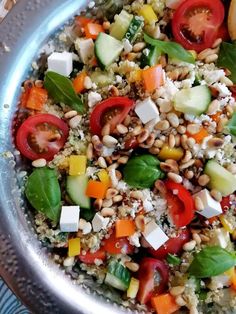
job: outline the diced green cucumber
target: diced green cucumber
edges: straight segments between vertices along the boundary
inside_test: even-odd
[[[236,189],[236,177],[223,167],[213,160],[209,160],[211,161],[208,161],[205,167],[204,172],[206,174],[210,177],[210,181],[208,185],[209,188],[218,190],[224,196],[226,196],[232,194]]]
[[[103,87],[112,84],[114,82],[115,78],[114,74],[109,72],[103,71],[95,71],[90,75],[92,82],[93,82],[99,87]]]
[[[136,16],[134,16],[128,28],[127,32],[126,32],[124,37],[130,41],[130,43],[132,43],[134,42],[141,31],[144,24],[143,20]]]
[[[66,190],[72,202],[84,209],[90,209],[91,205],[91,203],[90,198],[86,196],[85,192],[87,187],[88,181],[88,177],[85,175],[82,175],[78,176],[68,176],[66,182]]]
[[[106,283],[115,288],[120,290],[125,291],[128,289],[130,283],[131,277],[130,273],[127,268],[126,268],[120,263],[116,261],[111,261],[108,266],[108,271],[106,275],[105,282]]]
[[[188,114],[191,114],[196,116],[200,115],[206,111],[211,101],[211,93],[209,89],[206,85],[200,85],[202,86],[197,86],[190,88],[181,90],[176,93],[173,100],[174,102],[174,106],[175,110]]]
[[[104,33],[100,33],[96,40],[95,45],[95,53],[100,65],[102,69],[104,69],[113,63],[118,57],[123,49],[123,45],[120,41],[109,35]]]
[[[133,18],[133,15],[130,14],[124,10],[122,10],[120,14],[116,16],[115,17],[115,22],[111,25],[110,30],[110,35],[115,38],[119,40],[122,40],[124,37],[126,33]]]
[[[149,47],[143,51],[141,58],[141,68],[144,68],[146,66],[153,66],[157,64],[160,56],[160,50],[155,46],[151,46]]]

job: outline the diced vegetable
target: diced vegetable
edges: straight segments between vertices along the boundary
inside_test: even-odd
[[[111,183],[110,177],[108,173],[105,169],[103,169],[99,171],[97,175],[98,175],[99,180],[103,183],[108,187],[112,184]]]
[[[147,66],[155,66],[158,62],[159,58],[161,54],[159,50],[156,46],[150,46],[150,47],[144,50],[141,57],[141,67],[143,68]]]
[[[89,180],[86,191],[86,194],[88,197],[102,199],[104,198],[107,190],[107,185],[102,182],[97,181],[93,180]]]
[[[158,18],[151,5],[145,4],[147,5],[143,5],[141,9],[140,8],[139,13],[144,19],[147,24],[153,24],[158,21]]]
[[[140,33],[142,29],[144,23],[143,22],[139,17],[135,16],[132,20],[126,33],[124,37],[129,40],[130,43],[133,43],[136,39],[137,37]]]
[[[145,90],[149,92],[153,92],[157,89],[163,85],[164,81],[162,66],[161,65],[157,65],[144,70],[142,72]]]
[[[167,257],[166,258],[166,259],[168,263],[169,264],[176,266],[174,265],[180,265],[181,263],[181,259],[178,257],[172,254],[168,253]]]
[[[104,33],[100,33],[97,38],[96,42],[95,43],[95,53],[100,65],[102,69],[104,69],[113,63],[120,54],[123,49],[123,45],[120,41],[109,35]]]
[[[85,174],[87,161],[87,157],[83,155],[70,155],[69,160],[69,175],[72,176],[77,176]]]
[[[160,153],[158,154],[158,158],[161,160],[173,159],[177,161],[181,159],[183,157],[184,153],[183,149],[179,147],[180,148],[171,148],[166,144],[165,143],[161,149]]]
[[[127,11],[123,10],[122,10],[120,14],[115,17],[115,22],[111,25],[110,30],[110,35],[115,38],[119,40],[122,40],[124,37],[129,28],[129,26],[133,18],[133,15],[129,14]]]
[[[205,128],[201,127],[199,131],[200,132],[194,133],[196,134],[191,134],[187,132],[187,134],[186,132],[187,136],[191,137],[195,139],[196,143],[200,144],[203,140],[205,137],[209,136],[209,134],[207,130]]]
[[[124,219],[120,220],[116,220],[115,225],[116,232],[116,236],[117,238],[124,237],[132,236],[135,232],[135,224],[133,220],[127,220]]]
[[[75,176],[68,176],[66,182],[66,190],[70,198],[73,202],[74,204],[78,205],[82,208],[86,209],[90,209],[91,206],[90,199],[85,193],[87,187],[88,181],[88,177],[84,174],[85,175]]]
[[[103,25],[101,25],[97,23],[88,23],[84,28],[86,38],[96,39],[100,33],[104,32],[104,30],[102,26]]]
[[[205,85],[200,85],[202,86],[197,86],[190,88],[179,90],[175,95],[173,100],[174,102],[174,106],[175,110],[188,114],[192,114],[197,116],[201,114],[206,111],[211,101],[211,93],[209,88]]]
[[[84,71],[81,72],[81,73],[77,75],[77,76],[73,81],[73,85],[74,89],[77,94],[81,93],[85,88],[84,84],[85,78],[87,75],[88,74]]]
[[[26,107],[30,109],[37,110],[42,110],[44,105],[46,104],[48,97],[47,89],[46,91],[44,88],[36,87],[35,86],[30,89],[28,97],[26,104]]]
[[[75,19],[76,26],[78,26],[80,28],[84,28],[88,23],[92,23],[93,21],[92,19],[85,16],[77,16]]]
[[[104,71],[99,71],[95,70],[91,75],[91,79],[93,83],[94,82],[98,87],[103,87],[113,83],[115,79],[115,77],[113,73]]]
[[[68,244],[68,256],[71,257],[76,256],[80,254],[80,248],[81,250],[80,243],[80,238],[72,238],[74,239],[69,239]]]
[[[231,234],[233,234],[234,230],[234,226],[233,225],[229,220],[228,218],[227,220],[227,216],[223,215],[220,215],[219,218],[220,221],[225,230]]]
[[[115,261],[111,261],[108,266],[108,271],[106,275],[105,282],[106,283],[115,288],[120,290],[125,291],[128,289],[130,282],[131,278],[130,273],[127,268],[126,268],[120,263]]]
[[[151,301],[152,305],[156,311],[157,314],[171,314],[177,311],[180,307],[175,301],[174,297],[168,293],[160,295],[159,295],[152,298]]]
[[[141,82],[142,80],[142,70],[140,69],[136,69],[138,70],[131,71],[129,75],[128,79],[130,83]]]
[[[139,280],[135,278],[132,277],[130,283],[129,287],[127,291],[127,297],[130,298],[134,299],[136,296],[138,292],[139,288]]]
[[[209,160],[211,161],[208,161],[205,167],[204,172],[206,174],[210,177],[210,181],[208,185],[209,188],[218,190],[224,196],[226,196],[232,194],[236,189],[236,177],[231,173],[215,161],[213,160]]]

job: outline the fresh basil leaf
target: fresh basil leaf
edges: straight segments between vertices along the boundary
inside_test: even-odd
[[[157,179],[161,179],[164,178],[164,173],[161,171],[159,166],[160,164],[159,160],[155,157],[151,155],[146,154],[141,156],[132,157],[125,166],[123,170],[124,178],[124,179],[131,187],[140,188],[148,188],[152,187],[154,183]]]
[[[55,170],[44,167],[45,168],[39,168],[34,170],[32,174],[29,177],[27,181],[25,190],[26,196],[29,202],[36,210],[45,214],[45,216],[55,222],[58,222],[60,213],[61,205],[61,193],[59,184]]]
[[[178,256],[168,253],[167,258],[166,256],[166,260],[168,263],[169,264],[174,266],[179,265],[181,264],[181,260]]]
[[[236,113],[234,113],[232,117],[229,121],[226,127],[227,127],[231,134],[235,136],[236,136]]]
[[[231,73],[231,75],[229,77],[235,84],[236,82],[236,43],[231,43],[223,42],[220,47],[219,57],[218,58],[217,65],[220,67],[227,68]]]
[[[223,273],[236,265],[236,258],[233,254],[218,246],[209,247],[203,249],[198,253],[195,256],[188,270],[191,275],[197,278],[207,278],[219,275]]]
[[[186,50],[179,44],[175,42],[167,42],[155,39],[151,37],[146,34],[144,34],[144,38],[145,42],[153,46],[156,46],[161,52],[166,54],[171,58],[175,58],[181,61],[183,61],[189,63],[195,63],[195,60],[192,54]]]
[[[61,102],[69,106],[80,113],[84,113],[85,108],[83,102],[75,92],[71,81],[66,77],[55,72],[49,71],[48,71],[45,76],[44,85],[48,92],[51,97],[57,102]]]

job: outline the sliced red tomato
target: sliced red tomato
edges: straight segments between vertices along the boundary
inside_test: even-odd
[[[115,233],[113,232],[110,237],[111,238],[106,239],[102,242],[104,242],[102,249],[104,249],[107,253],[112,254],[133,254],[134,250],[134,246],[132,246],[129,242],[127,238],[116,238]]]
[[[230,39],[230,38],[227,26],[224,22],[219,28],[218,30],[217,37],[217,38],[221,38],[224,41],[229,41]]]
[[[140,282],[138,294],[137,299],[141,304],[145,304],[149,302],[152,296],[164,292],[166,288],[168,283],[169,273],[168,266],[162,261],[153,258],[145,257],[140,263],[140,267],[138,273],[138,278]]]
[[[222,201],[220,202],[221,206],[223,212],[225,212],[231,207],[230,196],[229,194],[228,196],[224,197],[222,197]]]
[[[189,191],[182,185],[174,182],[168,179],[165,183],[167,190],[166,198],[169,209],[169,212],[172,220],[176,227],[180,228],[181,227],[187,226],[192,220],[194,216],[194,202],[192,197]]]
[[[148,248],[149,253],[154,257],[159,259],[163,259],[169,254],[167,253],[174,254],[179,254],[182,250],[183,245],[189,241],[190,241],[190,233],[188,229],[183,229],[185,230],[180,230],[176,237],[172,238],[171,238],[163,245],[159,248],[160,249],[155,250],[152,248]]]
[[[92,253],[88,251],[85,255],[80,254],[79,256],[79,260],[84,263],[87,264],[93,264],[95,263],[95,259],[98,259],[104,261],[106,259],[106,255],[105,251],[100,249],[101,250],[95,251],[97,252]]]
[[[175,40],[179,43],[185,48],[194,50],[199,52],[207,48],[211,47],[214,41],[217,37],[218,28],[220,27],[224,19],[225,11],[223,4],[220,0],[211,1],[207,0],[186,0],[178,7],[173,16],[172,23],[172,30]]]
[[[19,150],[23,155],[29,159],[34,160],[41,158],[48,160],[52,160],[55,154],[63,147],[65,143],[69,133],[69,129],[66,123],[62,120],[54,115],[48,114],[37,114],[26,119],[19,128],[17,132],[16,139],[16,144]]]
[[[103,101],[97,105],[94,109],[91,114],[90,121],[90,127],[93,134],[95,134],[100,135],[102,129],[104,125],[109,124],[110,124],[110,129],[112,133],[116,127],[117,124],[122,123],[122,122],[125,118],[134,105],[134,101],[126,97],[112,97]]]

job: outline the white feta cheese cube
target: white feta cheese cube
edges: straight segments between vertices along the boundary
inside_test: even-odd
[[[84,64],[86,64],[93,58],[94,54],[94,43],[92,39],[91,38],[89,39],[77,39],[75,42],[75,47],[78,52],[79,55],[81,60]]]
[[[52,71],[65,76],[69,76],[71,73],[73,69],[73,57],[72,53],[66,52],[59,53],[57,52],[53,52],[48,58],[48,70],[51,71]]]
[[[101,230],[106,228],[108,223],[109,223],[109,218],[104,218],[104,217],[97,213],[96,213],[92,221],[92,224],[94,232],[98,232],[101,231]]]
[[[201,200],[203,204],[204,208],[202,211],[198,211],[198,213],[207,218],[209,218],[220,215],[222,213],[222,209],[220,203],[215,200],[211,197],[210,192],[206,189],[203,190],[193,195],[194,199],[198,196]]]
[[[160,247],[169,239],[167,236],[159,226],[152,220],[145,226],[145,231],[142,233],[146,241],[156,250]]]
[[[138,116],[144,125],[145,124],[154,119],[160,120],[159,116],[159,112],[156,105],[151,99],[150,96],[142,101],[137,101],[136,104],[135,108],[135,112]]]
[[[77,232],[79,228],[80,206],[62,206],[61,214],[60,219],[60,230],[63,232]]]

